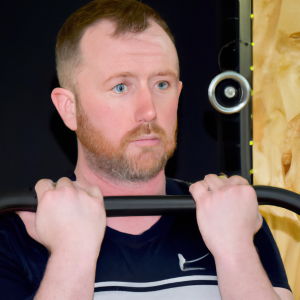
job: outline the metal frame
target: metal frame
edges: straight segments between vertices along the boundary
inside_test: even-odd
[[[156,215],[173,214],[190,213],[195,213],[196,207],[195,203],[191,195],[175,196],[160,196],[155,195],[151,196],[120,196],[104,197],[105,210],[108,217],[117,216],[133,216]],[[254,189],[257,195],[259,205],[272,205],[282,207],[290,210],[300,215],[300,195],[284,189],[266,186],[253,186]],[[36,212],[38,202],[35,192],[23,192],[18,192],[8,193],[0,196],[0,214],[16,211],[29,211]]]
[[[252,22],[251,18],[252,4],[251,0],[239,0],[239,37],[240,41],[239,48],[240,74],[246,78],[252,87],[252,72],[251,68],[252,64]],[[252,121],[251,117],[252,113],[252,97],[250,97],[250,100],[246,106],[241,110],[240,115],[240,143],[241,175],[245,178],[251,183],[251,177],[250,173],[251,167],[251,151],[249,143],[252,138]]]

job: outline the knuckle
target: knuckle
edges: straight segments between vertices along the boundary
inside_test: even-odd
[[[244,189],[249,197],[251,198],[255,198],[256,200],[256,193],[253,187],[249,185],[245,186],[244,185]]]
[[[103,197],[102,193],[99,187],[98,186],[94,186],[90,189],[92,189],[93,193],[97,195],[99,197]]]
[[[218,176],[214,174],[207,174],[205,177],[205,179],[211,179],[218,178]]]
[[[75,188],[68,186],[64,186],[59,189],[60,194],[61,193],[62,193],[62,197],[65,199],[73,198],[77,196],[77,190]]]
[[[49,181],[52,181],[48,179],[41,179],[36,183],[35,188],[37,188],[45,184]]]
[[[190,186],[189,190],[191,194],[192,193],[194,195],[196,195],[200,193],[204,190],[205,186],[205,185],[204,181],[199,181]]]
[[[229,180],[230,182],[239,181],[240,177],[241,176],[236,175],[232,175],[234,176],[229,177]]]
[[[71,181],[70,179],[66,177],[64,177],[60,178],[57,182],[62,181],[66,181],[64,180]]]
[[[230,188],[224,187],[222,188],[221,188],[215,191],[214,194],[217,199],[223,199],[225,195],[226,196],[228,193],[230,196]]]
[[[55,198],[54,191],[52,190],[48,190],[44,192],[41,198],[40,200],[39,198],[39,206],[41,202],[45,203],[52,203]]]
[[[196,182],[191,185],[190,184],[189,190],[190,192],[194,192],[197,187],[199,186],[200,182],[198,182],[200,181]]]
[[[100,202],[98,198],[91,198],[91,203],[93,210],[93,212],[97,215],[101,215],[101,216],[106,214],[103,200],[101,201]]]
[[[41,179],[38,181],[37,182],[35,186],[36,187],[40,185],[44,180],[45,179]]]
[[[48,190],[44,192],[43,197],[44,198],[50,198],[51,200],[52,196],[53,198],[54,192],[53,190]]]
[[[88,200],[88,199],[92,198],[87,192],[87,191],[81,189],[75,190],[74,188],[74,193],[76,193],[77,198],[80,199]]]
[[[227,191],[233,196],[239,196],[245,200],[243,201],[251,201],[254,199],[256,199],[256,195],[255,191],[253,187],[249,185],[232,185],[227,188]]]
[[[189,188],[189,192],[192,193],[193,193],[194,189],[194,184],[192,184]]]
[[[225,187],[224,186],[224,190],[225,192],[228,197],[233,197],[238,195],[242,196],[243,191],[242,193],[241,186],[239,185],[233,185]],[[223,190],[222,188],[220,191],[221,193]]]
[[[69,178],[65,177],[63,177],[59,179],[56,183],[56,185],[63,186],[67,184],[71,184],[72,182]]]
[[[250,185],[248,180],[247,179],[242,177],[242,178],[245,183],[245,184]]]
[[[231,181],[233,181],[237,183],[238,184],[247,184],[248,186],[249,182],[247,181],[248,180],[242,177],[237,175],[234,175],[230,177]]]
[[[190,188],[194,188],[202,184],[200,183],[203,181],[198,181],[194,183],[190,186]]]
[[[245,184],[249,185],[249,183],[247,179],[243,177],[238,176],[240,180],[243,184]]]

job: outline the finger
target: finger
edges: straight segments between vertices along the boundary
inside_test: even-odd
[[[225,176],[221,175],[223,176],[218,176],[219,179],[226,184],[227,183],[229,179],[225,174]]]
[[[213,174],[210,174],[205,176],[204,181],[208,184],[209,188],[209,190],[213,191],[223,187],[225,186],[226,178],[222,178],[220,179],[217,175]]]
[[[103,200],[103,196],[101,190],[100,191],[99,187],[95,186],[92,186],[88,188],[87,187],[86,191],[88,195],[94,198],[99,198],[97,199]]]
[[[84,185],[81,183],[77,181],[73,181],[75,182],[72,182],[74,186],[81,190],[82,190],[87,193],[90,197],[97,198],[101,200],[103,200],[103,195],[99,187],[98,186]]]
[[[55,189],[59,189],[65,186],[69,186],[70,187],[75,188],[73,182],[69,179],[70,178],[65,177],[61,178],[57,181]]]
[[[49,190],[53,190],[55,189],[53,185],[53,181],[48,179],[43,179],[39,181],[38,181],[36,185],[35,184],[35,188],[37,195],[38,200],[40,200],[45,192]]]
[[[244,178],[240,176],[235,175],[231,177],[230,177],[226,183],[226,185],[249,185],[249,182]]]
[[[261,229],[263,222],[263,218],[261,214],[260,213],[259,211],[258,214],[258,219],[256,229],[254,234],[255,234]]]
[[[195,183],[190,186],[189,190],[192,195],[194,200],[196,201],[199,200],[206,195],[209,191],[209,187],[207,183],[203,180]]]

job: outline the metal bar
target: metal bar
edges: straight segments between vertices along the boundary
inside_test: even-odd
[[[240,64],[240,74],[245,77],[248,81],[252,88],[252,72],[250,68],[252,65],[252,48],[251,44],[252,38],[252,32],[251,28],[252,24],[251,19],[251,0],[239,0],[239,26],[240,34],[239,32],[240,42],[239,46]],[[251,167],[250,164],[251,158],[250,147],[249,143],[251,139],[251,125],[252,101],[251,97],[249,103],[241,110],[240,115],[240,141],[241,175],[245,178],[251,183],[251,178],[250,171]]]
[[[107,217],[118,216],[130,216],[153,215],[175,214],[191,212],[195,212],[195,203],[191,195],[181,195],[179,196],[130,196],[104,197],[104,201]],[[253,186],[256,192],[258,199],[259,205],[272,205],[282,207],[290,210],[300,215],[300,195],[283,189],[266,186]],[[26,211],[36,211],[37,205],[37,199],[35,193],[21,192],[0,196],[0,213],[4,213],[8,212],[21,210]]]

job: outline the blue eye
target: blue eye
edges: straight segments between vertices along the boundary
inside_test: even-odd
[[[119,84],[112,89],[117,93],[122,93],[126,91],[127,91],[128,87],[122,83],[120,84]]]
[[[157,85],[159,89],[164,90],[168,88],[169,86],[169,84],[167,82],[163,81],[161,83],[160,81]]]

